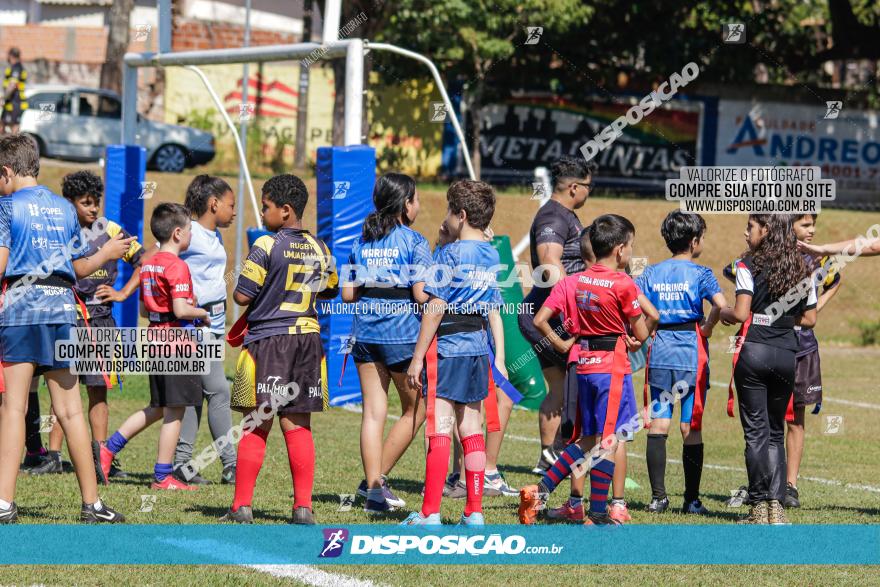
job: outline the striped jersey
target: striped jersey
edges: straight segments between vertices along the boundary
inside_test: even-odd
[[[77,280],[74,290],[81,300],[86,304],[89,314],[88,318],[105,317],[110,315],[112,311],[112,302],[103,303],[95,297],[96,289],[102,285],[108,285],[112,287],[116,281],[118,273],[118,264],[116,259],[108,262],[90,275]],[[124,239],[131,236],[124,228],[112,221],[108,221],[106,231],[90,242],[84,256],[88,257],[94,254],[111,239],[121,232]],[[144,252],[143,248],[137,241],[133,241],[122,259],[133,267],[139,267]]]

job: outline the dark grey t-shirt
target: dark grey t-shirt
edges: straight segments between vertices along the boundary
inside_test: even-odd
[[[532,268],[540,266],[540,261],[537,250],[539,244],[556,243],[563,246],[561,261],[563,267],[568,275],[586,270],[586,266],[581,257],[579,236],[584,227],[576,214],[561,204],[552,199],[539,209],[530,228],[530,253]],[[534,301],[536,311],[550,293],[551,287],[540,287],[536,284],[529,295],[530,301]]]

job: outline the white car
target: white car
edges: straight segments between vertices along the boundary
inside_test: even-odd
[[[121,102],[119,96],[111,91],[64,85],[33,85],[26,90],[29,108],[23,112],[19,130],[34,137],[43,157],[85,161],[104,157],[106,146],[120,143],[121,131]],[[212,134],[192,128],[149,121],[138,115],[137,143],[147,149],[147,167],[166,172],[182,172],[185,168],[207,163],[215,157],[214,138]]]

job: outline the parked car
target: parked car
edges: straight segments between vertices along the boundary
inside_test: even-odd
[[[35,138],[42,156],[70,160],[96,160],[104,156],[107,145],[120,144],[122,111],[120,97],[112,91],[65,85],[33,85],[26,92],[30,108],[22,114],[20,129]],[[137,143],[146,149],[148,168],[166,172],[182,172],[185,168],[207,163],[215,157],[214,138],[212,134],[189,127],[153,122],[138,115]]]

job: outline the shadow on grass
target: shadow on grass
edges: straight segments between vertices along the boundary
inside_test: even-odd
[[[184,511],[189,512],[198,513],[219,522],[219,518],[227,513],[227,508],[200,504],[188,504],[184,506]],[[284,522],[289,522],[291,518],[288,516],[283,516],[273,513],[269,513],[260,509],[254,509],[253,513],[255,524],[261,521]]]

